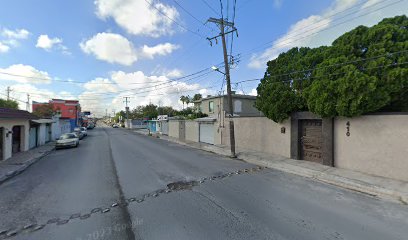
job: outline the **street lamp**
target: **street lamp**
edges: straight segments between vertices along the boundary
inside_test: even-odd
[[[224,75],[226,75],[224,72],[220,71],[218,67],[214,66],[213,66],[210,68],[214,71],[216,71],[222,73]]]

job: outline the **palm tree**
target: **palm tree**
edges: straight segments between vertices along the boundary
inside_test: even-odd
[[[183,110],[184,108],[184,104],[186,101],[186,96],[182,95],[180,98],[180,102],[181,101],[183,105]]]
[[[185,101],[188,109],[188,104],[192,102],[192,100],[190,96],[186,96],[185,99]]]

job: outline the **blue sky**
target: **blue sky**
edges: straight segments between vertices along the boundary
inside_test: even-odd
[[[44,101],[54,97],[74,99],[80,99],[83,108],[99,113],[123,109],[123,96],[131,96],[131,107],[149,103],[168,105],[180,108],[179,96],[200,92],[204,95],[215,94],[222,89],[222,74],[208,70],[191,78],[176,79],[215,65],[223,61],[221,44],[211,46],[205,38],[217,35],[219,31],[215,25],[199,23],[220,14],[220,1],[216,0],[69,0],[3,0],[0,9],[0,93],[4,95],[6,86],[12,87],[11,97],[21,100],[20,108],[25,109],[26,93],[31,94],[31,100]],[[406,14],[408,7],[408,0],[236,0],[235,23],[240,37],[234,37],[233,55],[241,54],[240,62],[232,69],[232,82],[263,77],[266,62],[292,47],[329,45],[335,38],[359,25],[371,26],[383,18]],[[256,94],[257,81],[232,86],[238,91],[248,94]],[[224,17],[232,20],[234,0],[222,0]]]

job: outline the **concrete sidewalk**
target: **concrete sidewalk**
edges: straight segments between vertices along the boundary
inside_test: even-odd
[[[22,152],[15,154],[10,158],[4,161],[0,161],[0,184],[9,179],[21,173],[31,165],[43,157],[47,155],[53,150],[55,149],[55,142],[51,142],[41,146],[28,151]]]
[[[408,206],[408,182],[401,181],[372,175],[350,170],[335,168],[311,162],[297,160],[286,158],[282,156],[269,154],[260,152],[250,151],[243,149],[237,149],[237,158],[251,163],[298,175],[336,186],[370,195],[374,197],[397,201]],[[177,139],[166,136],[159,135],[161,139],[203,150],[226,156],[230,156],[230,149],[226,146],[217,146],[208,144],[185,141],[187,142],[182,142]],[[148,135],[148,131],[142,130],[131,130],[140,134]],[[153,134],[153,137],[158,136]]]

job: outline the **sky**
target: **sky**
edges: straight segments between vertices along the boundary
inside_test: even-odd
[[[211,70],[211,66],[218,66],[220,71],[224,73],[222,45],[220,41],[210,43],[206,38],[217,36],[220,32],[217,25],[205,22],[211,17],[227,19],[235,25],[238,31],[227,35],[228,54],[234,58],[231,68],[232,89],[239,93],[255,95],[258,81],[237,82],[263,77],[267,62],[293,47],[316,47],[330,44],[339,36],[360,25],[371,26],[388,17],[407,14],[408,0],[214,0],[12,0],[2,0],[0,10],[0,98],[6,98],[6,88],[11,87],[10,97],[17,100],[21,109],[27,109],[28,93],[30,101],[47,102],[50,98],[78,99],[83,109],[98,115],[125,110],[124,97],[129,97],[129,108],[151,103],[162,106],[172,106],[178,109],[182,107],[179,96],[200,93],[204,96],[226,93],[225,81],[222,73]]]

